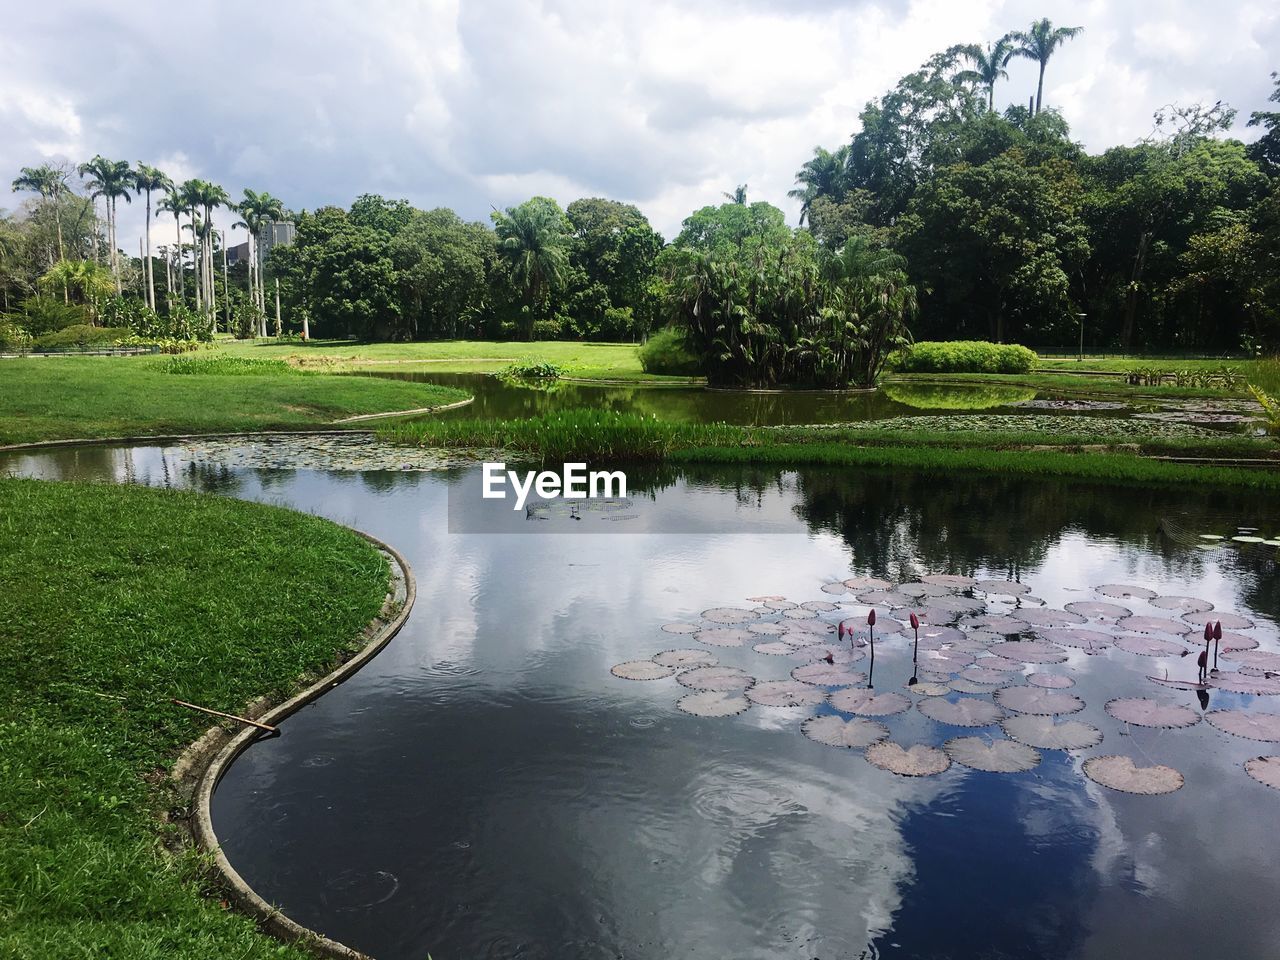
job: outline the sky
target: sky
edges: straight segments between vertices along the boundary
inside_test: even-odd
[[[1224,100],[1241,111],[1234,134],[1252,140],[1248,112],[1265,108],[1272,70],[1280,70],[1280,4],[1250,0],[1063,1],[1057,0],[686,0],[415,0],[326,3],[288,0],[115,4],[54,0],[8,9],[0,45],[0,175],[8,182],[24,167],[51,160],[83,161],[95,154],[158,165],[176,180],[197,176],[221,184],[236,198],[245,187],[270,191],[294,210],[350,202],[364,192],[407,198],[418,207],[450,206],[471,220],[541,193],[566,204],[581,196],[604,196],[636,204],[669,239],[689,213],[745,182],[750,199],[774,202],[795,222],[799,207],[785,195],[815,145],[835,148],[856,132],[861,108],[937,51],[959,42],[986,42],[1043,16],[1085,32],[1059,50],[1046,72],[1046,104],[1061,109],[1077,139],[1093,152],[1146,137],[1160,106]],[[1034,63],[1016,60],[996,92],[997,106],[1025,102],[1037,83]],[[120,245],[131,251],[142,228],[140,202],[120,212]],[[160,222],[156,243],[172,239],[172,223]],[[22,199],[0,192],[0,207],[14,208]],[[229,227],[235,217],[223,210],[218,226]]]

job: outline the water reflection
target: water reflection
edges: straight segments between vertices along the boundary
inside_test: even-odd
[[[636,470],[632,494],[655,511],[687,515],[693,502],[760,517],[771,532],[577,535],[450,535],[446,522],[450,486],[476,480],[464,472],[275,471],[191,463],[174,448],[95,448],[8,457],[0,469],[61,479],[98,479],[208,490],[287,504],[362,527],[402,548],[419,576],[420,600],[403,634],[355,678],[284,724],[282,737],[258,744],[235,765],[215,796],[215,822],[231,859],[257,889],[301,921],[383,958],[462,957],[861,957],[1208,957],[1269,958],[1280,935],[1272,826],[1278,797],[1240,770],[1260,746],[1202,724],[1180,731],[1118,726],[1102,709],[1115,696],[1151,696],[1208,710],[1208,690],[1158,690],[1145,675],[1191,676],[1189,659],[1069,649],[1065,665],[1087,707],[1075,716],[1105,730],[1106,741],[1081,755],[1046,749],[1036,770],[1011,776],[953,768],[942,776],[909,781],[870,767],[858,753],[811,742],[797,731],[806,712],[753,707],[740,717],[710,721],[677,713],[672,680],[632,683],[611,678],[609,665],[686,644],[658,626],[763,594],[819,600],[821,584],[857,574],[906,581],[926,572],[1023,579],[1052,608],[1089,597],[1092,584],[1146,583],[1254,617],[1264,649],[1276,650],[1274,567],[1252,554],[1195,550],[1161,533],[1161,518],[1175,516],[1190,528],[1209,515],[1200,493],[1001,478],[910,476],[884,471]],[[1080,775],[1081,756],[1116,752],[1178,767],[1187,787],[1164,798],[1131,797],[1101,788]],[[919,670],[910,632],[876,636],[875,690],[904,692]],[[1244,493],[1217,496],[1212,517],[1277,529],[1272,504]],[[956,734],[912,710],[888,721],[899,742],[936,742]],[[738,648],[712,652],[764,679],[782,678],[794,662]],[[1257,708],[1257,698],[1216,690],[1212,708]]]

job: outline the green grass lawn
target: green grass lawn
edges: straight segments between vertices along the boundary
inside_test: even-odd
[[[220,340],[217,348],[233,355],[277,357],[300,357],[312,362],[327,359],[348,366],[393,362],[406,364],[405,370],[436,370],[442,372],[496,372],[514,360],[527,358],[551,362],[563,368],[566,376],[595,379],[678,381],[686,378],[657,377],[643,373],[638,358],[638,345],[629,343],[589,343],[564,341],[506,342],[484,341],[435,341],[400,343],[359,343],[343,340],[322,340],[276,344],[269,341]]]
[[[282,696],[298,685],[300,674],[325,671],[380,609],[390,574],[381,555],[353,532],[308,515],[219,497],[124,487],[0,479],[0,839],[0,956],[36,960],[101,957],[155,960],[307,956],[257,932],[253,921],[202,895],[196,854],[165,852],[161,812],[182,804],[163,773],[180,751],[210,726],[210,718],[172,706],[170,696],[233,712],[260,694]]]
[[[256,375],[174,375],[164,371],[175,357],[77,357],[0,359],[0,444],[58,439],[320,427],[344,416],[434,406],[466,399],[465,392],[435,385],[294,371]]]

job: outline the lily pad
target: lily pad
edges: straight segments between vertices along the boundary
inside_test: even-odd
[[[637,681],[645,681],[668,678],[676,673],[675,667],[659,664],[652,660],[636,660],[617,664],[611,668],[612,675],[622,679]]]
[[[1280,672],[1280,654],[1267,651],[1250,650],[1232,650],[1224,652],[1223,659],[1239,663],[1243,666],[1247,666],[1274,672]]]
[[[1031,587],[1015,581],[1003,580],[978,580],[973,585],[974,589],[987,594],[1002,596],[1018,596],[1030,593]]]
[[[1063,610],[1056,610],[1052,608],[1022,608],[1013,613],[1013,617],[1033,627],[1042,628],[1059,628],[1086,623],[1086,617]]]
[[[1101,601],[1076,601],[1065,604],[1064,609],[1089,619],[1117,619],[1131,615],[1132,611],[1128,608],[1120,605]]]
[[[989,669],[977,664],[964,668],[960,673],[960,677],[981,685],[995,686],[1008,684],[1010,678],[1008,672]]]
[[[1009,660],[1020,661],[1025,663],[1052,664],[1065,662],[1068,658],[1059,648],[1047,642],[1046,641],[1010,641],[993,645],[987,649],[992,654]]]
[[[771,610],[779,611],[783,611],[795,608],[797,604],[791,601],[784,599],[772,599],[762,600],[763,606]]]
[[[766,655],[779,656],[787,656],[793,654],[798,647],[785,641],[771,641],[755,644],[752,648],[754,652]]]
[[[948,682],[947,689],[966,694],[976,694],[980,695],[993,693],[993,690],[991,686],[975,682],[962,677],[957,678]]]
[[[968,618],[962,622],[962,626],[970,627],[979,630],[1000,634],[1006,636],[1013,636],[1028,632],[1028,625],[1024,622],[1011,616],[997,615],[985,615]]]
[[[694,639],[711,646],[722,647],[741,647],[746,642],[754,639],[754,635],[744,629],[728,627],[704,629],[693,634]]]
[[[1256,624],[1252,619],[1238,614],[1209,611],[1183,614],[1182,619],[1188,623],[1202,629],[1206,622],[1221,623],[1224,630],[1236,630],[1253,628]]]
[[[742,695],[723,691],[707,690],[687,695],[679,700],[676,705],[678,710],[695,716],[713,718],[731,716],[742,713],[750,707],[749,701]]]
[[[826,601],[816,600],[810,600],[799,605],[803,608],[815,612],[830,612],[839,609],[838,605]]]
[[[1125,584],[1104,584],[1094,587],[1096,593],[1115,599],[1133,599],[1150,600],[1159,595],[1155,591],[1140,586]]]
[[[753,703],[764,706],[782,708],[793,708],[816,705],[823,702],[826,695],[811,685],[795,680],[778,680],[757,683],[746,691],[746,697]]]
[[[875,766],[901,776],[916,777],[936,775],[944,772],[950,767],[950,760],[945,753],[937,748],[921,744],[915,744],[906,749],[892,740],[882,740],[866,748],[865,758]]]
[[[848,720],[834,715],[808,718],[801,726],[801,732],[808,738],[822,744],[853,749],[862,749],[889,737],[889,729],[882,724],[873,720],[857,717]]]
[[[1174,792],[1184,786],[1184,778],[1176,769],[1163,765],[1139,766],[1131,757],[1119,755],[1107,755],[1088,758],[1083,765],[1084,774],[1098,784],[1120,792],[1142,795],[1160,795]]]
[[[702,666],[715,666],[717,662],[716,658],[707,651],[698,649],[672,649],[663,651],[655,655],[652,659],[655,663],[681,670]]]
[[[1224,629],[1221,640],[1218,644],[1220,652],[1231,654],[1254,650],[1260,645],[1256,638]]]
[[[851,686],[866,682],[866,674],[818,661],[793,668],[790,675],[794,680],[817,686]]]
[[[834,692],[828,696],[828,700],[834,708],[842,712],[866,716],[887,716],[901,713],[910,708],[912,701],[907,697],[896,692],[876,693],[872,690],[851,688]]]
[[[975,661],[975,665],[988,670],[994,670],[1003,672],[1007,674],[1020,673],[1026,669],[1026,663],[996,655],[989,655]]]
[[[1197,598],[1180,596],[1158,596],[1150,601],[1151,605],[1157,608],[1182,613],[1195,613],[1212,611],[1214,606],[1211,602]]]
[[[713,623],[729,625],[748,622],[757,619],[757,615],[754,611],[746,609],[722,607],[723,608],[714,608],[703,611],[701,615],[703,619]]]
[[[815,611],[802,607],[794,607],[782,611],[782,616],[787,619],[794,620],[808,620],[815,619],[818,615]]]
[[[783,625],[772,622],[761,622],[749,624],[746,629],[754,634],[769,636],[778,636],[786,633],[787,629]]]
[[[1084,628],[1059,627],[1061,628],[1045,628],[1037,630],[1038,636],[1057,645],[1080,649],[1089,654],[1101,653],[1110,647],[1114,641],[1111,635],[1100,631]]]
[[[823,592],[832,595],[841,595],[847,593],[848,589],[842,581],[823,584],[819,589]]]
[[[1266,742],[1280,742],[1280,714],[1238,710],[1218,710],[1207,713],[1206,718],[1214,727],[1236,736]]]
[[[678,683],[691,689],[724,692],[740,692],[752,686],[756,679],[737,667],[718,665],[694,668],[680,673],[677,677]]]
[[[904,685],[905,689],[920,696],[929,697],[945,696],[951,689],[948,685],[935,681],[926,681],[928,680],[909,685]]]
[[[1082,710],[1085,706],[1084,701],[1074,695],[1063,692],[1028,686],[1012,686],[996,691],[995,701],[1002,706],[1020,713],[1043,715],[1071,714]]]
[[[1209,686],[1231,692],[1256,696],[1273,696],[1280,695],[1280,678],[1254,677],[1235,672],[1226,672],[1209,677]]]
[[[938,698],[932,698],[916,702],[917,710],[924,715],[937,722],[955,726],[970,727],[982,727],[994,724],[1004,717],[1004,712],[994,704],[986,700],[973,697],[962,697],[954,701]]]
[[[700,628],[697,624],[681,622],[664,623],[661,628],[665,632],[675,634],[689,634],[696,633]]]
[[[1187,649],[1184,645],[1173,641],[1152,636],[1131,635],[1121,637],[1116,640],[1116,646],[1126,652],[1142,656],[1160,657],[1181,656]]]
[[[1041,762],[1041,756],[1035,748],[1010,740],[1000,739],[989,741],[982,737],[971,736],[954,738],[944,744],[943,749],[952,761],[975,770],[998,773],[1016,773],[1031,770]]]
[[[961,575],[941,574],[923,576],[919,579],[923,582],[956,589],[963,589],[973,585],[977,582],[974,578]]]
[[[1161,634],[1173,636],[1182,636],[1192,631],[1187,624],[1167,618],[1136,615],[1120,619],[1117,623],[1117,628],[1127,632],[1150,634]]]
[[[794,652],[795,657],[809,661],[823,661],[829,655],[833,664],[845,664],[855,662],[864,658],[865,654],[860,650],[851,649],[847,644],[843,645],[826,643],[820,643],[799,648]]]
[[[1026,676],[1027,683],[1046,689],[1065,689],[1075,686],[1075,681],[1071,678],[1063,675],[1035,672]]]
[[[1247,760],[1244,766],[1247,774],[1257,782],[1275,789],[1280,790],[1280,756],[1265,756]]]
[[[1103,740],[1103,733],[1092,725],[1076,720],[1057,721],[1054,717],[1029,714],[1006,717],[1001,724],[1007,736],[1019,742],[1042,749],[1081,750],[1095,746]]]
[[[1104,708],[1109,715],[1119,721],[1142,727],[1173,729],[1189,727],[1199,722],[1200,716],[1191,708],[1181,705],[1161,703],[1149,698],[1118,698],[1107,702]]]
[[[861,577],[859,578],[850,578],[843,581],[844,585],[848,590],[856,592],[860,591],[877,590],[892,590],[893,584],[889,582],[881,579],[869,577]]]

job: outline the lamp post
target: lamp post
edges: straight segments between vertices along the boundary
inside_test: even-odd
[[[1079,346],[1077,362],[1082,362],[1083,358],[1084,326],[1084,322],[1087,315],[1085,312],[1078,312],[1077,316],[1079,324]]]

